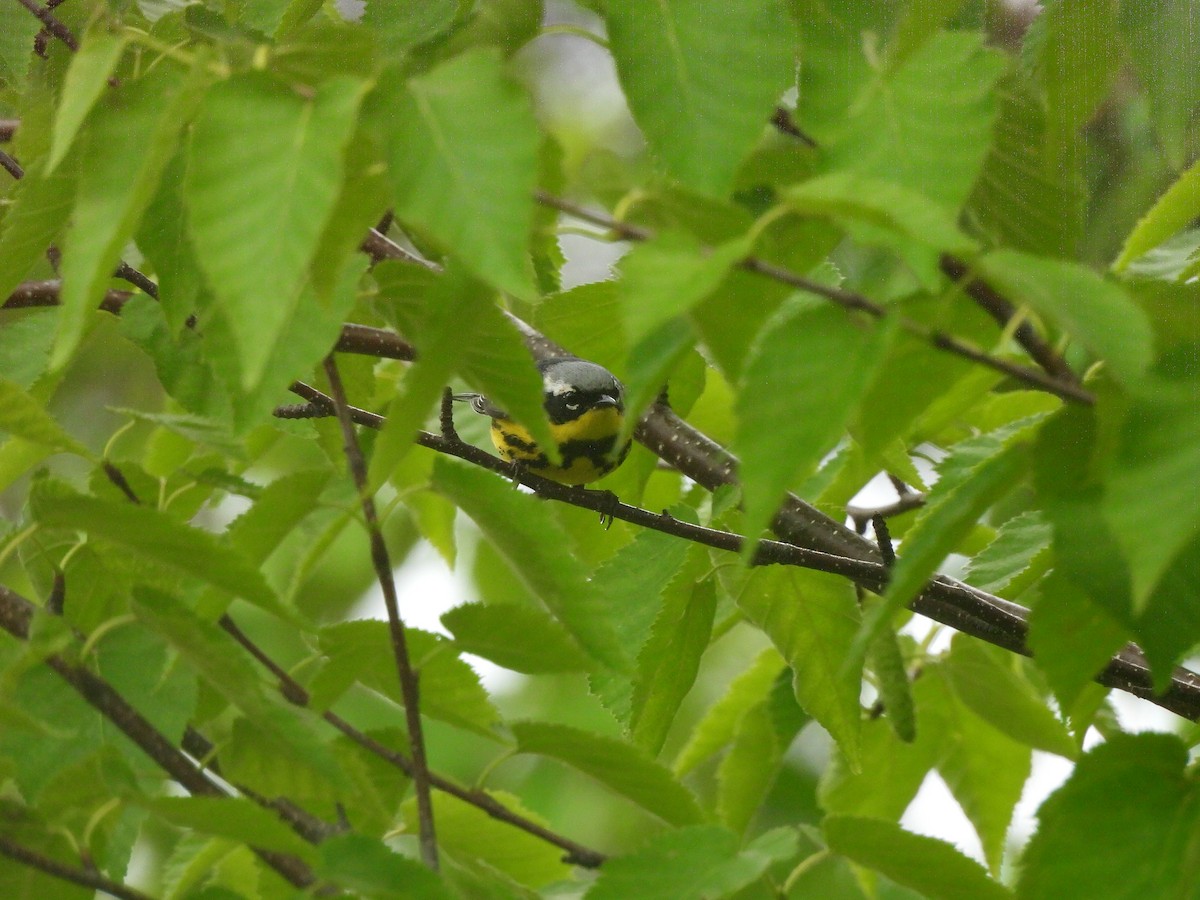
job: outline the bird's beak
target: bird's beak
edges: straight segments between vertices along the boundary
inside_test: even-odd
[[[617,398],[607,395],[603,395],[596,400],[594,405],[596,408],[615,407],[619,407],[620,404]]]

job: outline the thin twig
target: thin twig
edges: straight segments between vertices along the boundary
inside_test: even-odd
[[[369,491],[367,465],[358,443],[344,390],[335,360],[332,355],[325,358],[324,369],[330,385],[331,397],[342,432],[344,454],[358,493],[369,537],[372,562],[384,596],[392,645],[404,704],[413,762],[413,781],[417,804],[421,855],[425,864],[435,871],[438,867],[438,855],[430,790],[430,781],[420,712],[418,675],[411,665],[403,623],[400,613],[391,563],[372,495]]]
[[[772,125],[780,132],[796,138],[813,149],[818,146],[817,142],[797,125],[791,110],[783,106],[777,106],[769,120]]]
[[[0,854],[31,868],[41,871],[53,877],[113,896],[125,900],[154,900],[149,895],[119,882],[114,881],[91,869],[69,865],[46,856],[21,844],[7,836],[0,834]]]
[[[954,281],[959,282],[964,291],[1002,327],[1007,327],[1017,312],[1016,306],[980,278],[972,276],[969,265],[965,261],[944,253],[940,258],[940,269]],[[1080,384],[1078,377],[1065,361],[1028,321],[1023,321],[1014,329],[1013,337],[1049,375],[1063,383]]]
[[[1026,609],[944,576],[936,576],[909,605],[914,612],[1013,652],[1028,656]],[[753,564],[788,564],[843,576],[877,593],[886,587],[888,573],[877,548],[847,528],[826,518],[837,543],[854,549],[846,556],[779,541],[759,541]],[[517,473],[518,480],[543,496],[719,549],[742,553],[743,536],[693,525],[640,508],[614,502],[606,492],[582,491],[544,479],[528,471]],[[1162,694],[1156,694],[1143,652],[1132,643],[1115,656],[1096,677],[1098,683],[1123,690],[1188,719],[1200,722],[1200,675],[1176,666],[1168,689]],[[479,448],[420,431],[414,440],[425,447],[490,469],[509,478],[514,476],[511,465]],[[306,385],[304,392],[314,398],[308,404],[278,408],[275,414],[287,418],[313,418],[331,415],[326,397]],[[822,515],[801,503],[793,517],[777,516],[775,526],[800,524],[808,530],[808,514]],[[352,407],[347,412],[358,424],[381,428],[384,417]],[[875,559],[862,559],[863,545]],[[695,479],[686,463],[677,467]],[[860,543],[846,545],[846,534]]]
[[[81,697],[143,750],[153,761],[193,795],[202,796],[227,797],[227,793],[212,781],[181,751],[136,710],[106,681],[82,666],[69,661],[59,654],[52,654],[43,661],[79,693]],[[22,641],[27,640],[35,608],[29,601],[0,584],[0,627]],[[290,855],[252,847],[256,855],[294,886],[302,888],[315,883],[315,876],[302,861]]]
[[[924,506],[927,497],[922,493],[910,491],[891,503],[876,507],[869,507],[850,505],[846,508],[847,515],[856,525],[861,522],[870,522],[877,518],[890,518]]]
[[[18,0],[21,4],[41,21],[46,29],[55,37],[64,43],[71,50],[76,52],[79,48],[78,41],[69,29],[46,9],[40,6],[33,0]]]
[[[1091,405],[1095,398],[1077,384],[1061,381],[1042,372],[989,354],[958,339],[907,317],[898,315],[861,294],[811,279],[755,256],[748,256],[738,264],[740,268],[825,298],[849,310],[864,313],[878,319],[894,315],[901,327],[935,347],[988,367],[1063,399]],[[626,240],[643,241],[653,238],[653,232],[615,219],[540,190],[534,193],[538,203],[609,230]]]
[[[6,152],[0,150],[0,164],[14,179],[19,180],[24,176],[24,172],[23,168],[15,158]]]
[[[493,818],[516,827],[566,851],[566,861],[588,868],[598,868],[606,859],[605,855],[561,835],[509,809],[484,791],[467,789],[432,771],[428,774],[431,786],[477,807]],[[301,707],[310,706],[310,696],[307,690],[241,630],[229,616],[223,616],[219,623],[234,639],[278,680],[280,693],[290,702]],[[382,744],[359,730],[334,712],[327,710],[321,713],[324,720],[366,750],[391,764],[408,777],[413,778],[413,762],[408,757]]]

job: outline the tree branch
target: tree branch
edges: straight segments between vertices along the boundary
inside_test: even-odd
[[[59,879],[108,894],[121,900],[154,900],[149,895],[121,883],[112,880],[95,871],[86,868],[67,865],[37,852],[0,833],[0,854]]]
[[[825,298],[851,311],[858,311],[879,319],[894,315],[901,327],[935,347],[988,367],[1031,386],[1055,395],[1065,400],[1088,404],[1094,403],[1094,397],[1076,383],[1062,381],[1037,370],[991,355],[952,336],[904,316],[899,316],[861,294],[813,280],[752,255],[745,258],[738,264],[740,268]],[[607,229],[627,240],[644,241],[653,237],[653,231],[616,220],[606,214],[598,213],[539,189],[534,196],[540,204]]]
[[[227,797],[227,793],[214,783],[181,751],[125,700],[108,682],[81,666],[69,661],[60,654],[52,654],[43,661],[78,692],[82,698],[121,731],[161,768],[192,794],[200,796]],[[22,641],[28,640],[30,627],[36,608],[32,603],[0,584],[0,627]],[[301,860],[289,855],[252,847],[254,853],[295,887],[304,888],[317,882],[315,876]]]
[[[62,42],[72,51],[77,51],[79,47],[78,41],[69,29],[46,9],[40,6],[33,0],[18,0],[21,4],[42,22],[47,31]]]
[[[373,496],[369,489],[367,467],[357,439],[340,376],[334,358],[330,354],[323,365],[330,385],[332,403],[341,428],[344,454],[358,493],[369,537],[372,562],[384,597],[393,652],[397,668],[412,753],[414,790],[417,802],[420,846],[423,862],[432,869],[438,869],[438,855],[431,798],[429,772],[425,749],[419,702],[418,675],[411,664],[389,556],[378,518]]]
[[[1002,328],[1007,327],[1017,312],[1016,306],[985,282],[970,275],[970,268],[966,262],[948,254],[940,256],[940,269],[952,280],[959,283],[966,294],[995,319]],[[1028,321],[1022,321],[1013,332],[1014,338],[1049,375],[1063,383],[1079,385],[1078,377],[1065,361],[1042,337]]]
[[[877,546],[792,496],[774,523],[775,530],[785,532],[798,528],[806,535],[821,519],[832,528],[820,537],[823,543],[853,548],[847,555],[779,541],[759,541],[752,563],[758,565],[775,563],[798,566],[843,576],[878,594],[886,588],[888,573]],[[1007,650],[1026,656],[1033,656],[1027,645],[1027,609],[940,574],[908,605],[915,612]],[[745,537],[683,522],[664,515],[615,501],[606,491],[580,491],[525,471],[514,474],[519,481],[543,496],[719,549],[742,553]],[[1114,657],[1096,677],[1098,684],[1123,690],[1191,720],[1200,721],[1200,675],[1176,666],[1169,686],[1164,694],[1156,695],[1143,652],[1132,643]],[[418,444],[494,471],[507,477],[514,477],[511,465],[475,446],[420,431],[414,438]],[[276,414],[284,418],[312,418],[330,415],[330,399],[308,385],[293,384],[292,390],[310,400],[309,404],[277,408]],[[667,461],[708,488],[735,483],[736,466],[715,461],[721,457],[704,459],[705,471],[727,479],[710,486],[690,470],[685,458],[669,453]],[[351,406],[346,412],[356,422],[368,427],[381,428],[384,417]],[[648,418],[677,417],[667,408],[657,404],[643,416],[636,433],[640,433]],[[709,440],[683,423],[682,439],[669,445],[691,444],[691,434]],[[725,450],[717,448],[723,458],[734,460]]]

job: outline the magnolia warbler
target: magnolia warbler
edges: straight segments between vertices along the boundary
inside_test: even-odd
[[[570,485],[581,485],[597,480],[617,468],[625,460],[630,448],[629,440],[618,448],[617,443],[624,419],[624,388],[611,372],[599,365],[573,357],[556,357],[540,361],[537,366],[543,378],[544,404],[561,459],[561,465],[554,465],[533,439],[528,430],[480,394],[455,394],[455,399],[469,401],[475,411],[492,419],[490,432],[493,443],[502,458],[521,465],[551,480]]]

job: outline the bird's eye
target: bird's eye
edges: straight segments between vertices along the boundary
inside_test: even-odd
[[[566,409],[573,411],[579,409],[580,403],[576,402],[572,403],[568,401],[565,405]]]
[[[574,411],[580,408],[579,396],[577,391],[572,390],[565,393],[561,398],[566,409]]]

